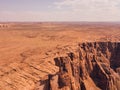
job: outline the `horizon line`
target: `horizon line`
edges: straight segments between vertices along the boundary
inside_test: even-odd
[[[120,21],[0,21],[0,23],[120,23]]]

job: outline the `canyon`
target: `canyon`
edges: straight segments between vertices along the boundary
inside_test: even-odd
[[[0,28],[0,90],[120,90],[120,33],[120,23],[49,23],[5,23],[5,28],[3,23]]]
[[[72,52],[67,53],[68,55],[61,57],[54,58],[55,62],[55,65],[59,67],[59,71],[55,74],[49,75],[47,79],[47,83],[42,83],[45,81],[41,81],[41,85],[42,84],[44,84],[44,87],[48,87],[44,90],[119,90],[120,88],[120,59],[119,61],[120,55],[120,43],[102,42],[97,42],[99,43],[93,42],[94,43],[89,42],[91,43],[83,43],[79,44],[77,49],[76,49]],[[40,90],[42,90],[41,88]]]

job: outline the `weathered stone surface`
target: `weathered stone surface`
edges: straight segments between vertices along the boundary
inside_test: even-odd
[[[62,57],[58,57],[54,59],[55,63],[55,65],[59,67],[59,72],[49,78],[50,88],[49,90],[120,90],[120,68],[119,70],[120,64],[120,45],[119,43],[105,42],[92,42],[90,43],[83,43],[79,44],[78,51],[68,53],[66,56]]]
[[[11,63],[7,66],[3,66],[6,68],[0,68],[0,76],[1,80],[0,83],[0,87],[5,88],[5,90],[7,90],[8,87],[9,89],[10,90],[38,90],[120,90],[120,43],[114,42],[91,42],[87,43],[79,43],[78,45],[70,46],[68,46],[72,48],[67,51],[64,51],[67,47],[60,51],[58,55],[55,54],[59,51],[55,52],[54,51],[55,55],[47,57],[46,62],[45,60],[40,62],[39,61],[36,63],[29,61],[28,57],[37,52],[38,56],[39,55],[38,50],[34,51],[35,52],[31,54],[32,51],[25,52],[21,54],[22,56],[23,62],[17,63]]]

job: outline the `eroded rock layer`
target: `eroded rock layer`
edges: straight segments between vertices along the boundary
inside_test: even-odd
[[[46,77],[45,79],[41,80],[38,82],[39,84],[36,89],[41,90],[120,90],[120,43],[112,42],[92,42],[88,43],[79,43],[76,49],[75,50],[65,54],[67,55],[54,58],[55,64],[58,68],[59,66],[59,71],[55,74],[51,74]]]

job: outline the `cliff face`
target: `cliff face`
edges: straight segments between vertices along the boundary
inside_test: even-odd
[[[39,90],[79,90],[120,90],[120,43],[110,42],[92,42],[90,43],[81,43],[76,47],[78,47],[75,51],[67,53],[67,55],[62,57],[58,57],[54,58],[55,64],[55,65],[59,67],[59,72],[55,73],[57,74],[52,74],[47,77],[46,79],[40,80],[39,84],[37,88]]]

